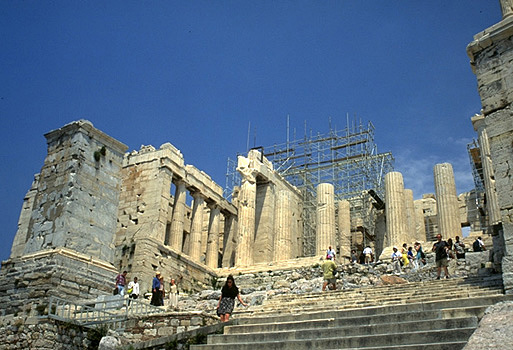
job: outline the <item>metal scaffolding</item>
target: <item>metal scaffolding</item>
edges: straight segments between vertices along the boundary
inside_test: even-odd
[[[474,183],[475,184],[476,200],[475,206],[472,210],[478,211],[472,215],[479,218],[480,228],[472,228],[475,230],[488,230],[488,218],[485,197],[485,193],[484,178],[482,162],[480,148],[478,141],[474,139],[471,143],[467,144],[467,149],[471,166]],[[470,208],[467,210],[471,210]]]
[[[372,207],[375,201],[368,191],[373,190],[376,197],[384,198],[384,175],[393,170],[393,157],[390,152],[378,153],[377,146],[374,142],[374,125],[370,122],[364,124],[355,121],[342,130],[330,129],[327,134],[305,135],[303,139],[291,141],[281,144],[277,144],[263,148],[265,157],[273,163],[275,170],[279,173],[290,183],[298,188],[303,193],[304,251],[304,256],[315,254],[316,210],[316,187],[321,183],[330,183],[334,185],[335,199],[339,200],[346,199],[350,201],[352,226],[357,222],[365,230],[364,235],[374,237],[374,228],[375,212]],[[234,186],[240,183],[240,178],[235,169],[235,162],[228,159],[227,183],[225,193],[227,197],[231,194]]]

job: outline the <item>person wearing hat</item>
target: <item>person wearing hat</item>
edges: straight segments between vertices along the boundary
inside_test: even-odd
[[[150,303],[152,305],[157,306],[161,306],[162,304],[162,299],[160,290],[161,284],[160,279],[161,275],[159,271],[157,271],[152,283],[152,297]]]

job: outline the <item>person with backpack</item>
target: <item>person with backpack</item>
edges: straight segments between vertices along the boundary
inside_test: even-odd
[[[478,252],[485,251],[486,249],[482,240],[480,236],[474,241],[473,246],[473,250],[474,252]]]

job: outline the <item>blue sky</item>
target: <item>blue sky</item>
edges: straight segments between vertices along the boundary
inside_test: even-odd
[[[308,131],[326,133],[330,126],[344,129],[347,115],[375,124],[375,140],[380,152],[390,151],[394,154],[396,170],[404,173],[405,187],[413,189],[415,198],[434,191],[432,169],[435,163],[452,162],[455,171],[458,193],[470,190],[473,186],[466,146],[475,136],[469,118],[481,109],[476,80],[469,65],[465,47],[476,34],[501,19],[499,2],[487,0],[375,1],[340,0],[333,1],[0,1],[0,98],[1,136],[0,169],[2,225],[0,259],[8,259],[24,196],[46,157],[45,133],[78,119],[88,119],[99,129],[128,145],[130,151],[149,144],[156,146],[169,141],[183,152],[186,163],[205,171],[224,188],[227,158],[246,150],[250,123],[250,147],[286,142],[286,122],[289,114],[291,132],[302,138],[306,122]]]

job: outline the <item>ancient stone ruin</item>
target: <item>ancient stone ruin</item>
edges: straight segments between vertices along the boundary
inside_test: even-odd
[[[484,109],[471,120],[479,141],[468,147],[477,188],[467,193],[457,194],[452,166],[448,163],[434,165],[433,173],[435,192],[414,201],[415,194],[405,186],[402,174],[394,169],[391,153],[378,153],[373,142],[373,125],[347,125],[345,130],[314,136],[305,142],[288,141],[284,147],[259,147],[238,158],[230,187],[224,190],[196,165],[186,164],[184,155],[170,143],[156,147],[143,145],[138,151],[127,152],[127,146],[102,132],[85,120],[75,121],[46,134],[48,153],[24,200],[10,258],[2,263],[0,274],[0,315],[41,315],[48,311],[48,299],[53,296],[70,299],[90,299],[111,293],[116,274],[123,270],[139,278],[142,292],[149,292],[152,278],[158,270],[167,278],[179,278],[184,291],[196,292],[216,284],[217,279],[229,273],[286,262],[322,258],[329,245],[336,249],[339,262],[348,262],[353,248],[359,255],[368,244],[380,259],[389,260],[392,247],[417,242],[429,244],[439,232],[447,239],[462,236],[462,227],[470,227],[469,241],[480,235],[494,247],[489,257],[495,271],[501,273],[505,294],[513,294],[513,170],[513,118],[511,105],[513,101],[513,3],[509,0],[502,0],[503,20],[478,34],[467,48]]]

